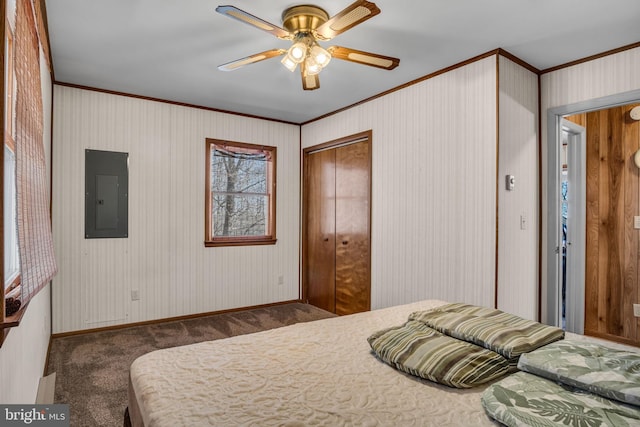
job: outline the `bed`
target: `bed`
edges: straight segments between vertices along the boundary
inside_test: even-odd
[[[415,303],[341,317],[320,320],[242,336],[155,351],[140,357],[131,365],[128,412],[133,426],[160,427],[165,426],[240,425],[329,426],[418,425],[463,425],[486,426],[499,425],[488,416],[481,403],[482,394],[494,381],[468,389],[458,389],[438,384],[397,370],[374,355],[368,339],[374,333],[391,326],[404,324],[412,313],[428,310],[444,305],[445,301],[428,300]],[[578,340],[585,338],[566,334]]]

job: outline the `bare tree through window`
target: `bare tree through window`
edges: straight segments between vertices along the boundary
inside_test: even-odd
[[[209,180],[210,240],[226,239],[270,236],[273,226],[272,220],[273,202],[273,172],[275,164],[275,147],[266,147],[218,141],[210,143],[208,160],[210,173]]]

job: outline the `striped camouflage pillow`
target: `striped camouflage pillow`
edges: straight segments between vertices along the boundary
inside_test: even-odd
[[[423,323],[438,331],[456,338],[473,343],[496,352],[508,359],[512,364],[516,364],[520,355],[550,343],[564,338],[564,331],[559,328],[546,325],[498,310],[461,303],[451,303],[427,311],[411,313],[409,320],[415,320]]]
[[[386,329],[373,334],[368,339],[369,344],[378,357],[386,363],[404,372],[448,386],[458,388],[470,388],[487,382],[502,376],[509,372],[509,362],[501,355],[473,344],[455,339],[440,333],[420,322],[409,321],[402,326]]]

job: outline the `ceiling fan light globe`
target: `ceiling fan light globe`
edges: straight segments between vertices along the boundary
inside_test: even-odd
[[[281,62],[288,70],[292,72],[295,71],[295,70],[297,66],[297,62],[293,61],[290,57],[291,56],[287,54],[281,61]]]
[[[308,57],[305,62],[305,69],[308,75],[315,75],[319,73],[322,69],[322,68],[321,64],[317,63],[312,57]]]
[[[320,46],[316,44],[311,50],[310,55],[314,60],[318,64],[323,68],[330,62],[331,56],[329,52]]]
[[[315,57],[316,62],[322,66],[324,68],[330,61],[331,57],[327,55],[323,54],[320,54]]]
[[[292,45],[288,51],[288,55],[294,62],[298,63],[302,62],[305,58],[307,53],[307,47],[303,42],[299,42]]]

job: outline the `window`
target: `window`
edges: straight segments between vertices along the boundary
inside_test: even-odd
[[[12,34],[8,23],[4,21],[5,54],[0,60],[4,83],[4,112],[2,116],[5,146],[2,152],[2,163],[5,170],[2,176],[3,193],[2,204],[6,222],[3,221],[3,259],[7,268],[3,273],[11,277],[5,277],[5,298],[0,305],[2,309],[0,345],[9,329],[19,325],[31,299],[48,284],[57,271],[53,248],[48,190],[50,178],[46,172],[45,141],[43,137],[45,118],[43,106],[39,40],[34,18],[33,3],[28,0],[16,1],[15,26]],[[15,241],[20,250],[16,251]]]
[[[206,229],[205,246],[221,246],[275,244],[276,240],[275,228],[276,160],[276,147],[207,139],[206,144],[206,214],[205,225]]]
[[[16,167],[16,163],[15,154],[6,143],[4,149],[4,198],[3,202],[4,216],[4,267],[5,291],[10,291],[14,288],[19,280],[20,271],[18,242],[17,221],[17,203],[15,171]],[[11,291],[5,296],[15,296]]]
[[[3,171],[3,202],[4,274],[4,284],[5,298],[12,298],[17,301],[21,298],[20,285],[20,265],[17,224],[17,201],[15,145],[13,132],[14,106],[14,75],[15,71],[13,65],[13,37],[10,26],[7,21],[5,25],[6,32],[5,55],[6,60],[5,77],[5,93],[6,97],[4,122],[5,128],[4,136]],[[5,313],[13,313],[14,309],[10,308]]]

